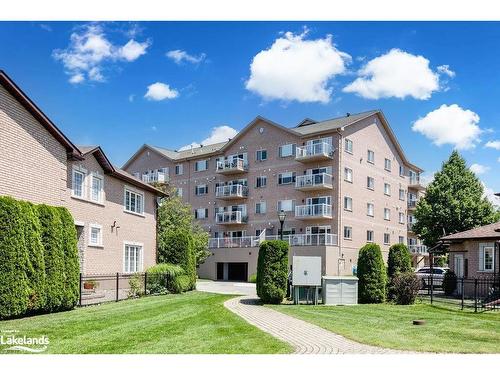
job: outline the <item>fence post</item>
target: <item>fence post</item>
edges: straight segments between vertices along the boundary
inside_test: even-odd
[[[461,280],[461,310],[465,309],[464,308],[464,277],[462,277]]]
[[[82,279],[83,277],[81,272],[79,275],[79,306],[82,306],[82,281],[83,281]]]
[[[430,285],[430,299],[432,305],[433,303],[433,281],[432,268],[431,268]]]
[[[147,293],[147,272],[145,272],[144,275],[144,294],[146,297]]]
[[[477,312],[477,293],[478,281],[476,277],[474,280],[474,311]]]
[[[119,300],[119,274],[117,271],[116,276],[116,302],[120,301]]]

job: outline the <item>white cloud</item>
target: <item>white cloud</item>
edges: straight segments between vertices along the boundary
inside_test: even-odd
[[[500,140],[497,140],[493,141],[488,141],[485,145],[486,148],[492,148],[498,150],[500,150]]]
[[[166,56],[172,60],[177,64],[181,64],[184,62],[188,62],[194,64],[198,64],[205,60],[206,56],[205,52],[197,56],[188,54],[186,51],[180,50],[171,50],[166,53]]]
[[[442,74],[444,74],[451,78],[454,78],[456,74],[456,73],[449,68],[449,65],[442,65],[437,67],[437,71]]]
[[[500,156],[497,160],[500,164]]]
[[[129,103],[130,102],[134,102],[135,96],[135,94],[130,94],[128,98]]]
[[[200,143],[194,142],[188,145],[184,146],[179,149],[180,151],[190,149],[191,147],[195,148],[196,147],[200,147],[200,145],[208,145],[228,141],[228,139],[233,138],[237,134],[237,130],[231,127],[226,125],[216,127],[212,128],[210,135],[202,141]]]
[[[146,94],[144,96],[147,100],[159,101],[167,99],[173,99],[179,96],[179,92],[168,85],[160,82],[156,82],[148,86]]]
[[[436,172],[427,172],[429,173],[424,173],[420,175],[420,181],[423,186],[427,186],[434,180]]]
[[[486,173],[490,168],[490,167],[475,163],[471,165],[469,169],[474,173],[477,175],[480,175]]]
[[[351,60],[351,56],[344,52],[338,50],[332,41],[332,35],[327,35],[324,39],[306,40],[308,31],[306,28],[303,33],[297,35],[290,32],[285,33],[275,41],[269,49],[262,51],[255,55],[250,66],[250,77],[246,83],[246,88],[268,100],[278,99],[287,101],[312,102],[329,102],[333,89],[328,85],[330,80],[335,76],[346,72],[346,66]]]
[[[445,144],[450,144],[459,149],[471,149],[479,142],[478,138],[482,131],[478,125],[480,119],[478,115],[470,110],[465,110],[456,104],[449,105],[443,105],[437,109],[428,113],[425,117],[420,118],[413,123],[412,130],[422,134],[431,140],[438,146]]]
[[[399,49],[392,49],[387,53],[371,60],[358,71],[358,78],[342,89],[344,92],[355,93],[360,96],[369,99],[375,99],[393,97],[403,99],[409,96],[421,100],[425,100],[430,98],[432,93],[440,89],[439,80],[439,73],[434,72],[429,66],[429,60],[420,55],[413,55]]]
[[[495,191],[486,186],[484,182],[480,182],[483,186],[484,192],[483,196],[487,198],[497,209],[500,208],[500,197],[495,196]]]
[[[105,63],[115,63],[119,61],[132,62],[145,53],[150,44],[149,42],[140,43],[132,39],[122,46],[114,45],[106,36],[103,27],[99,24],[88,24],[78,28],[71,34],[69,46],[65,49],[57,49],[53,51],[53,58],[58,61],[62,62],[66,72],[70,77],[69,81],[74,84],[83,82],[86,80],[102,82],[106,79],[102,73]]]

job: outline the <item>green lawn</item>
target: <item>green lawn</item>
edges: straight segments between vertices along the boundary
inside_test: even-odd
[[[377,346],[397,349],[417,351],[440,352],[480,353],[500,353],[500,312],[477,313],[456,311],[423,304],[418,304],[410,306],[403,306],[384,304],[377,305],[333,306],[291,305],[268,306],[282,312],[312,323],[356,341]],[[423,319],[427,321],[427,325],[419,326],[412,325],[413,319]]]
[[[0,330],[18,330],[17,336],[27,335],[36,337],[45,334],[51,340],[46,353],[208,353],[288,353],[292,351],[291,347],[254,327],[224,308],[223,301],[233,297],[221,295],[197,292],[190,292],[185,294],[148,297],[97,306],[81,308],[71,311],[0,322]]]

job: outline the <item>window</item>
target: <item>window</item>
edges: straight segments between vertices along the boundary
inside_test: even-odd
[[[399,199],[403,201],[405,200],[405,190],[403,189],[399,189]]]
[[[384,166],[385,170],[390,171],[391,171],[391,160],[390,160],[386,158],[384,164]]]
[[[281,185],[290,184],[294,182],[295,182],[295,173],[293,172],[287,172],[283,173],[280,173],[278,176],[278,185]]]
[[[183,173],[183,165],[181,164],[179,164],[175,166],[175,174],[178,175],[182,175]]]
[[[267,184],[267,177],[265,176],[259,176],[257,177],[256,178],[256,188],[265,187]]]
[[[367,215],[373,217],[374,215],[374,204],[372,203],[367,203]]]
[[[208,194],[208,185],[204,184],[205,185],[197,185],[195,188],[195,195],[200,196],[198,195],[203,195]]]
[[[384,243],[385,245],[389,245],[390,243],[390,234],[388,233],[384,233]]]
[[[102,200],[102,178],[94,175],[92,177],[91,195],[91,199],[96,202],[101,202]]]
[[[479,255],[479,271],[493,271],[494,259],[494,247],[492,246],[487,245],[483,244],[480,244]]]
[[[256,202],[255,207],[255,213],[258,214],[265,214],[266,212],[267,207],[266,206],[266,202],[264,201],[259,201],[261,202]]]
[[[352,239],[352,227],[348,226],[344,226],[344,239],[350,239],[348,240]]]
[[[281,157],[285,157],[294,156],[295,154],[296,145],[294,144],[287,144],[279,147],[279,156]]]
[[[208,160],[198,160],[200,161],[196,161],[195,166],[195,171],[204,171],[208,169]],[[177,173],[177,169],[175,174],[182,174],[182,172],[181,173]],[[181,167],[183,166],[181,165],[180,165]],[[180,169],[182,170],[182,168]]]
[[[388,208],[384,208],[384,220],[390,220],[390,209]]]
[[[367,188],[371,190],[374,190],[374,178],[368,176],[367,179]]]
[[[367,161],[372,164],[374,164],[375,159],[375,155],[374,152],[375,151],[369,150],[367,152]]]
[[[126,243],[124,253],[124,273],[133,273],[142,271],[142,246],[129,244]]]
[[[102,226],[95,224],[90,224],[89,246],[102,246]]]
[[[399,222],[400,224],[404,224],[404,221],[405,217],[404,213],[400,212],[399,215]]]
[[[182,197],[183,195],[183,188],[177,188],[176,187],[175,192],[178,197]]]
[[[277,209],[279,213],[282,210],[286,212],[290,212],[294,210],[294,201],[292,200],[282,200],[278,201]]]
[[[344,197],[344,210],[348,211],[352,211],[352,199],[353,198],[345,196],[347,197]]]
[[[344,180],[348,182],[353,182],[353,174],[352,169],[346,167],[344,170]]]
[[[125,211],[141,214],[143,214],[143,195],[129,190],[125,190]]]
[[[197,208],[199,209],[195,209],[195,219],[206,219],[208,216],[208,208]]]
[[[405,240],[404,242],[405,239],[404,236],[399,236],[399,240],[398,238],[400,244],[404,244]]]
[[[373,242],[374,240],[374,232],[371,230],[367,230],[367,239],[366,237],[367,242]]]
[[[388,196],[392,195],[391,194],[391,188],[390,184],[386,183],[384,183],[384,194]]]
[[[402,177],[406,176],[405,175],[405,170],[404,166],[400,165],[399,168],[399,175]]]
[[[267,150],[257,150],[256,153],[256,160],[259,161],[263,161],[267,160]]]
[[[352,154],[353,152],[353,144],[352,140],[346,138],[345,141],[345,151]]]
[[[85,175],[84,173],[79,171],[73,170],[73,183],[72,194],[77,197],[84,197],[84,185]]]

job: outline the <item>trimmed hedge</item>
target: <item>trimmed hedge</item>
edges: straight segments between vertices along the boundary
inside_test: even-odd
[[[146,270],[146,279],[147,277],[146,288],[150,294],[164,294],[169,292],[174,293],[185,291],[186,289],[178,291],[182,283],[182,282],[175,281],[181,276],[185,276],[185,273],[181,266],[167,263],[162,264],[158,264],[151,267]]]
[[[270,241],[263,241],[260,246],[258,259],[256,284],[257,294],[264,303],[277,304],[281,303],[286,294],[288,271],[288,255],[289,247],[288,242],[276,240]]]
[[[411,255],[409,251],[407,246],[403,244],[395,244],[390,247],[388,257],[387,267],[387,271],[389,279],[396,275],[398,273],[410,272],[413,270],[411,260]]]
[[[359,280],[358,285],[358,298],[360,303],[379,303],[384,302],[386,295],[386,289],[387,277],[386,270],[379,245],[375,244],[367,244],[360,249],[358,258],[357,269],[357,276]]]

